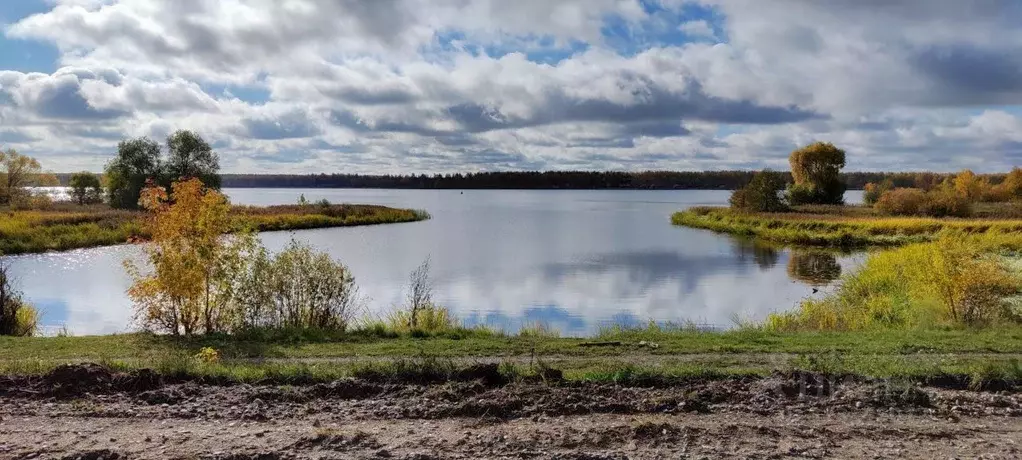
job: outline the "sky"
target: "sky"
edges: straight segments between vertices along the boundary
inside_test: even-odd
[[[51,171],[101,170],[122,138],[146,136],[162,141],[176,129],[192,129],[210,142],[221,156],[222,171],[236,173],[434,173],[510,170],[650,170],[787,169],[787,156],[794,148],[817,140],[833,142],[848,153],[848,170],[1004,171],[1022,163],[1022,27],[1022,0],[514,0],[0,0],[0,145],[37,158]]]

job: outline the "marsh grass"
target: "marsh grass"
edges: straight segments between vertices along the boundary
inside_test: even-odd
[[[1011,234],[1022,235],[1022,219],[1016,217],[1008,218],[974,218],[968,219],[908,217],[882,217],[870,208],[851,206],[810,206],[797,208],[798,212],[784,213],[745,213],[717,207],[697,207],[673,214],[671,220],[673,224],[711,230],[740,236],[753,237],[780,243],[811,246],[857,247],[873,246],[892,246],[933,241],[948,232],[993,236]]]
[[[136,211],[115,210],[106,205],[79,205],[67,203],[57,203],[45,210],[18,210],[0,207],[0,254],[33,253],[112,245],[147,239],[140,221],[142,214]],[[268,231],[410,222],[428,219],[430,215],[424,211],[391,208],[382,206],[339,204],[341,205],[272,206],[266,207],[236,206],[231,209],[235,229],[251,228],[260,231]]]

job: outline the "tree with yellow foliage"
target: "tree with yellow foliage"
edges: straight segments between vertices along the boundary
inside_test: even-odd
[[[987,180],[978,176],[969,169],[965,169],[956,175],[953,180],[953,187],[956,194],[973,202],[979,201],[990,191],[991,187]]]
[[[951,183],[955,188],[956,193],[967,198],[971,201],[978,201],[983,191],[983,187],[978,176],[970,170],[964,170],[955,176],[955,180]]]
[[[41,166],[37,160],[31,157],[20,154],[14,149],[0,150],[0,205],[10,204],[14,200],[28,196],[27,187],[38,185],[37,181],[42,175]]]
[[[996,187],[995,194],[999,199],[999,201],[1009,201],[1022,199],[1022,168],[1016,167],[1006,176],[1003,182]]]
[[[127,292],[135,304],[136,320],[145,327],[175,334],[215,333],[229,330],[233,319],[232,304],[239,272],[245,269],[244,254],[254,248],[254,237],[249,233],[226,235],[232,228],[229,202],[221,193],[207,188],[196,178],[173,183],[169,196],[164,188],[151,184],[142,191],[140,205],[149,213],[144,227],[152,241],[144,248],[151,270],[145,273],[129,260],[125,264],[134,282]]]

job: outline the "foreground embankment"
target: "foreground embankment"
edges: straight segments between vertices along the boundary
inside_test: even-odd
[[[146,370],[119,372],[95,364],[62,365],[43,375],[0,377],[0,456],[7,458],[114,459],[204,458],[209,459],[389,458],[417,459],[522,458],[595,459],[703,457],[918,458],[1017,457],[1022,427],[1022,396],[1013,389],[996,392],[805,372],[776,372],[765,376],[695,377],[667,382],[565,381],[552,371],[541,379],[508,380],[497,363],[462,368],[457,378],[432,382],[417,375],[385,375],[284,385],[270,380],[245,385],[168,375]]]
[[[202,458],[217,459],[376,458],[633,458],[806,456],[840,458],[1017,456],[1022,428],[1022,367],[1018,363],[1022,334],[1019,330],[940,330],[842,333],[773,333],[757,329],[719,333],[651,328],[613,328],[591,338],[562,338],[525,333],[509,335],[479,330],[456,330],[418,338],[399,334],[381,338],[361,331],[308,341],[298,337],[255,340],[227,336],[184,338],[138,334],[90,337],[0,338],[0,458],[111,459]]]

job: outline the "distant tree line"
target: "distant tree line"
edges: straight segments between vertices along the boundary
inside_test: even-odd
[[[549,171],[491,172],[423,175],[367,175],[345,174],[284,175],[274,174],[222,174],[222,186],[232,188],[258,187],[273,188],[387,188],[410,189],[679,189],[734,190],[750,183],[756,171],[647,171],[643,172]],[[923,172],[851,172],[839,174],[840,179],[849,189],[860,190],[868,183],[878,183],[889,180],[899,187],[919,187],[923,184],[938,183],[955,174]],[[780,182],[795,183],[790,172],[778,172]],[[1004,174],[985,175],[992,184],[1003,180]]]

